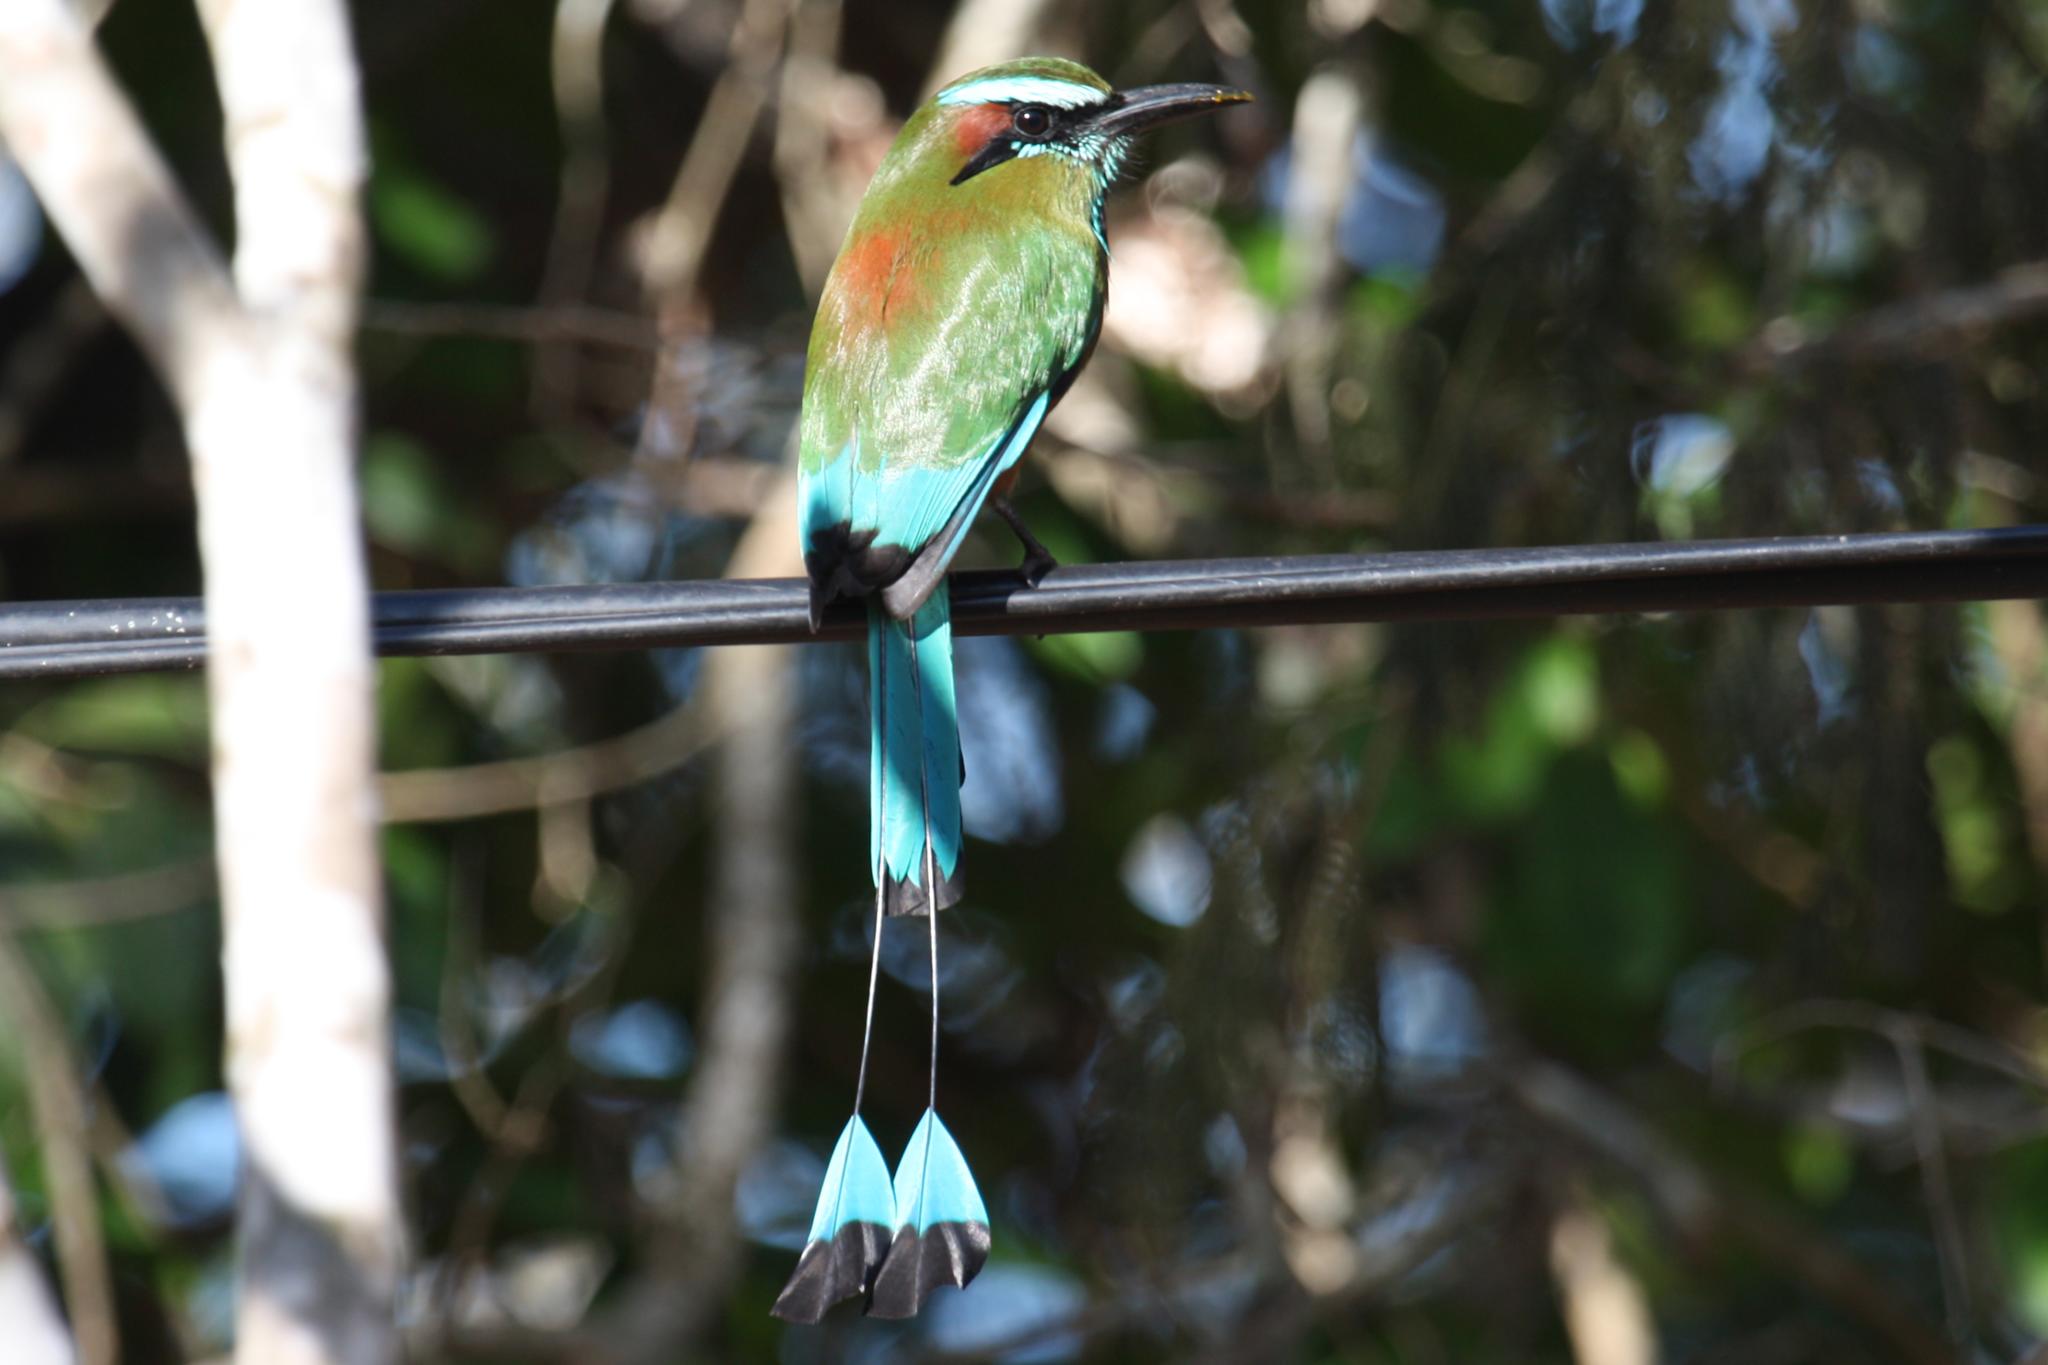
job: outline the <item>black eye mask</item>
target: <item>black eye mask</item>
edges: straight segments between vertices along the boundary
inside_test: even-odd
[[[1008,130],[991,138],[985,147],[964,165],[949,184],[957,186],[993,167],[1016,157],[1021,145],[1050,143],[1058,140],[1078,123],[1077,112],[1036,104],[1021,104],[1013,109]]]

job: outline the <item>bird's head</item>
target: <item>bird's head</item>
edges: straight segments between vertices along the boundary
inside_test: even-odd
[[[1243,91],[1207,84],[1156,85],[1119,91],[1085,65],[1059,58],[1033,57],[990,66],[966,75],[942,89],[907,127],[897,146],[927,174],[943,172],[947,186],[989,188],[1007,176],[1029,177],[1023,167],[1066,175],[1080,170],[1099,191],[1113,181],[1134,136],[1144,130],[1252,98]]]

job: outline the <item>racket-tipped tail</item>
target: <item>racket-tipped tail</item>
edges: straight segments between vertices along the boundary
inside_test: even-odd
[[[869,1292],[884,1260],[896,1222],[893,1188],[884,1158],[864,1122],[856,1115],[845,1126],[832,1153],[807,1241],[797,1265],[771,1311],[774,1315],[793,1322],[816,1323],[834,1303]]]
[[[894,1187],[899,1225],[872,1290],[868,1313],[879,1318],[909,1318],[921,1309],[934,1289],[948,1285],[963,1289],[986,1263],[991,1243],[988,1216],[981,1195],[959,1147],[934,1110],[928,1109],[914,1133],[896,1172]]]

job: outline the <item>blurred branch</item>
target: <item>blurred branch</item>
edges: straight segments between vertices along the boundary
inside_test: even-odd
[[[1194,1360],[1204,1362],[1279,1360],[1296,1354],[1288,1349],[1313,1323],[1381,1303],[1412,1275],[1456,1243],[1459,1237],[1491,1224],[1509,1193],[1504,1181],[1483,1177],[1444,1182],[1442,1188],[1416,1200],[1413,1209],[1349,1260],[1349,1274],[1318,1292],[1305,1292],[1291,1278],[1261,1282],[1256,1263],[1244,1255],[1207,1259],[1176,1269],[1168,1278],[1085,1304],[1068,1315],[1037,1323],[1005,1337],[962,1351],[926,1350],[917,1358],[945,1365],[1013,1360],[1055,1342],[1069,1348],[1138,1324],[1156,1322],[1160,1313],[1204,1298],[1219,1284],[1254,1284],[1253,1300],[1266,1305],[1264,1313],[1247,1313],[1236,1334]]]
[[[1734,358],[1738,371],[1750,375],[1762,375],[1818,363],[1869,363],[1925,356],[1950,343],[1963,342],[1998,327],[2048,314],[2048,260],[2009,267],[1989,283],[1946,290],[1869,311],[1838,327],[1814,335],[1798,320],[1786,316],[1774,320]]]
[[[1328,488],[1298,492],[1275,489],[1180,456],[1163,458],[1131,451],[1107,452],[1079,444],[1063,445],[1042,439],[1032,458],[1068,507],[1099,522],[1125,548],[1140,556],[1170,553],[1188,542],[1182,527],[1192,520],[1241,518],[1296,529],[1327,532],[1385,531],[1392,527],[1397,500],[1378,490]]]
[[[11,1185],[7,1175],[4,1156],[0,1156],[0,1357],[15,1365],[73,1365],[79,1358],[58,1307],[51,1296],[36,1258],[25,1247],[17,1234]]]
[[[107,315],[84,280],[72,279],[65,284],[47,313],[27,335],[14,343],[0,361],[0,467],[17,457],[38,413],[59,389],[75,361],[106,328]],[[21,471],[10,471],[7,507],[0,511],[0,519],[15,515],[16,483]],[[107,490],[106,480],[94,481],[104,495]]]
[[[66,928],[123,923],[190,908],[217,893],[215,862],[211,855],[127,873],[57,881],[0,883],[0,932],[31,928]]]
[[[731,36],[726,64],[712,90],[667,199],[649,227],[642,258],[647,291],[665,306],[686,306],[694,291],[712,232],[771,91],[771,77],[792,12],[793,0],[746,0]]]
[[[1818,999],[1801,1001],[1775,1011],[1739,1034],[1724,1038],[1715,1051],[1713,1066],[1717,1084],[1732,1084],[1734,1070],[1744,1056],[1757,1049],[1815,1029],[1836,1029],[1864,1032],[1888,1041],[1897,1036],[1911,1036],[1916,1045],[1942,1052],[1959,1061],[1998,1072],[2031,1087],[2048,1091],[2048,1073],[2024,1051],[1945,1021],[1889,1009],[1861,1000]]]
[[[1195,0],[1204,33],[1217,51],[1225,57],[1242,60],[1249,57],[1253,49],[1254,35],[1252,28],[1239,12],[1232,0]]]
[[[1299,442],[1315,463],[1321,483],[1335,483],[1337,474],[1330,450],[1330,384],[1339,331],[1339,292],[1346,272],[1337,248],[1339,222],[1356,177],[1353,163],[1366,114],[1361,75],[1343,66],[1331,64],[1313,73],[1302,87],[1296,104],[1285,203],[1285,256],[1294,303],[1275,338],[1286,376],[1290,412]]]
[[[788,50],[781,68],[773,158],[789,242],[807,292],[814,297],[821,291],[856,204],[837,191],[829,162],[829,125],[832,101],[844,76],[835,62],[843,18],[843,0],[798,0],[790,31]]]
[[[650,723],[606,740],[538,756],[447,768],[385,772],[376,776],[383,821],[396,824],[463,820],[578,801],[634,786],[682,766],[703,750],[706,735],[694,707],[678,707]],[[206,857],[110,876],[42,882],[0,883],[0,927],[68,927],[125,922],[188,908],[216,893],[215,859]]]
[[[1569,1203],[1553,1220],[1549,1245],[1550,1263],[1576,1365],[1655,1365],[1659,1358],[1654,1324],[1642,1285],[1615,1253],[1607,1225],[1582,1196]]]
[[[557,0],[551,51],[552,86],[563,151],[560,192],[537,302],[544,313],[580,306],[587,300],[597,255],[609,185],[610,169],[604,108],[603,39],[614,0]],[[540,341],[534,360],[536,417],[557,424],[573,409],[577,395],[577,351],[558,337]]]
[[[704,1044],[682,1107],[677,1144],[678,1184],[648,1249],[653,1271],[621,1302],[612,1319],[625,1365],[665,1365],[679,1356],[720,1310],[744,1260],[745,1244],[737,1225],[734,1195],[740,1175],[766,1145],[775,1127],[799,933],[796,912],[802,896],[797,833],[794,656],[789,646],[720,651],[709,658],[702,686],[709,728],[721,736],[714,773],[713,883],[706,901],[706,984],[698,1033]],[[742,538],[726,570],[732,576],[785,572],[796,564],[794,467]]]
[[[1940,1109],[1928,1072],[1925,1049],[1917,1029],[1899,1022],[1887,1031],[1905,1082],[1908,1115],[1939,1268],[1943,1305],[1950,1339],[1960,1344],[1968,1341],[1973,1315],[1964,1236],[1950,1185]]]
[[[478,303],[453,304],[371,300],[364,304],[362,324],[365,330],[420,336],[466,336],[542,345],[568,341],[624,349],[654,351],[662,345],[659,330],[650,319],[634,314],[583,306],[512,307]]]
[[[59,1017],[13,937],[0,930],[0,1011],[22,1050],[32,1114],[51,1207],[59,1270],[80,1365],[114,1365],[120,1355],[114,1293],[91,1163],[90,1127],[78,1067]]]
[[[1165,71],[1176,55],[1200,33],[1201,20],[1195,0],[1173,0],[1148,23],[1113,69],[1102,72],[1119,89],[1157,79],[1159,73]]]
[[[1384,531],[1393,525],[1396,499],[1385,491],[1369,489],[1277,490],[1233,475],[1217,461],[1200,461],[1177,450],[1151,454],[1130,450],[1107,451],[1043,438],[1032,457],[1070,505],[1103,521],[1134,552],[1164,553],[1180,543],[1181,504],[1189,517],[1227,511],[1263,523],[1312,531]],[[190,515],[192,486],[185,478],[141,470],[111,478],[103,468],[30,465],[8,471],[8,498],[0,506],[0,527]],[[652,352],[660,346],[651,322],[628,315],[587,312],[586,318],[552,318],[535,310],[483,310],[480,317],[453,316],[470,310],[428,308],[427,315],[394,326],[380,318],[373,329],[420,336],[466,335],[537,344],[544,336]],[[777,466],[742,454],[700,454],[683,461],[642,461],[636,473],[680,508],[699,515],[747,520],[764,504],[778,480]]]
[[[1991,0],[1987,15],[1991,28],[2003,37],[2012,50],[2032,67],[2037,76],[2048,75],[2048,46],[2036,31],[2038,25],[2035,19],[2038,10],[2018,4],[2013,0]]]
[[[642,470],[650,483],[664,492],[677,507],[697,515],[745,521],[753,518],[776,494],[782,483],[778,467],[756,459],[733,455],[699,455],[684,461],[649,462]]]
[[[1580,1077],[1553,1062],[1526,1056],[1507,1062],[1498,1073],[1507,1091],[1527,1112],[1633,1175],[1683,1238],[1704,1244],[1735,1237],[1780,1274],[1800,1284],[1888,1343],[1901,1359],[1916,1365],[1963,1365],[1963,1359],[1903,1306],[1901,1290],[1884,1284],[1832,1244],[1763,1205],[1724,1188],[1633,1111]]]
[[[2048,873],[2048,696],[2044,696],[2042,684],[2048,680],[2048,628],[2044,628],[2041,603],[2034,601],[1989,604],[1986,610],[1988,632],[2007,697],[2006,744],[2014,768],[2027,848],[2036,867]],[[2048,961],[2048,940],[2044,940],[2042,957]]]
[[[1698,785],[1680,784],[1674,794],[1674,804],[1687,821],[1759,885],[1799,911],[1811,909],[1826,879],[1827,859],[1803,840],[1783,829],[1752,820],[1703,796]]]
[[[12,0],[0,10],[0,128],[87,278],[162,373],[181,414],[197,490],[210,637],[217,850],[223,871],[230,1080],[249,1158],[241,1211],[237,1351],[267,1364],[384,1362],[395,1347],[391,1316],[400,1239],[387,1065],[388,998],[371,793],[374,676],[367,646],[367,599],[353,479],[355,390],[350,355],[364,243],[357,203],[365,152],[346,14],[333,0],[202,1],[199,12],[217,76],[234,187],[237,243],[232,281],[97,53],[88,30],[64,0]]]
[[[1781,1081],[1765,1097],[1776,1112],[1827,1124],[1866,1142],[1890,1142],[1905,1149],[1900,1156],[1921,1166],[1925,1182],[1927,1161],[1950,1150],[1983,1150],[2029,1141],[2048,1131],[2048,1074],[2025,1051],[1992,1037],[1945,1021],[1852,999],[1813,999],[1790,1004],[1719,1040],[1710,1063],[1714,1084],[1725,1092],[1738,1091],[1738,1072],[1744,1057],[1812,1030],[1837,1030],[1861,1034],[1887,1045],[1899,1060],[1900,1100],[1896,1114],[1860,1105],[1853,1118],[1839,1101],[1840,1085],[1830,1083],[1809,1098]],[[1932,1051],[1964,1065],[1990,1071],[2034,1093],[2033,1103],[2024,1107],[1994,1103],[1954,1083],[1937,1089],[1927,1074],[1923,1054]],[[1948,1237],[1953,1205],[1943,1170],[1925,1190],[1938,1237]],[[1947,1244],[1962,1265],[1962,1239],[1958,1233]]]
[[[183,345],[191,330],[230,328],[239,311],[224,264],[176,187],[93,47],[90,32],[66,0],[10,0],[0,13],[0,132],[101,300],[128,327],[163,374],[182,406],[195,403],[202,393],[202,356]]]
[[[479,1127],[488,1144],[482,1165],[466,1188],[451,1223],[446,1254],[446,1280],[441,1294],[444,1303],[458,1299],[462,1282],[488,1253],[491,1232],[506,1192],[521,1165],[542,1149],[550,1133],[548,1114],[571,1072],[567,1052],[556,1046],[527,1069],[509,1103],[503,1103],[488,1126]]]
[[[1047,14],[1052,8],[1052,0],[963,0],[953,12],[927,76],[921,98],[927,98],[950,81],[983,67],[1023,56],[1042,46]]]
[[[437,1293],[442,1319],[425,1325],[415,1358],[447,1349],[452,1306],[462,1304],[471,1277],[481,1272],[486,1280],[493,1233],[507,1193],[522,1166],[545,1149],[556,1130],[550,1120],[553,1106],[575,1074],[570,1041],[577,1022],[608,998],[625,958],[622,949],[631,936],[624,912],[600,918],[606,937],[595,969],[541,1004],[556,1026],[539,1057],[523,1072],[509,1100],[489,1081],[461,986],[479,976],[475,931],[462,903],[450,906],[448,948],[439,1001],[440,1037],[449,1065],[450,1086],[486,1144],[483,1160],[465,1188],[451,1220]],[[454,892],[460,898],[466,879],[459,872]]]
[[[545,755],[458,767],[381,773],[377,779],[384,818],[389,824],[461,820],[589,798],[639,784],[685,764],[703,748],[706,734],[718,731],[703,724],[694,706],[676,707],[653,722],[615,737]]]
[[[247,1153],[238,1226],[237,1358],[272,1365],[375,1365],[397,1352],[393,1305],[404,1232],[398,1203],[389,1052],[390,988],[385,956],[374,794],[375,671],[367,645],[367,593],[354,475],[356,389],[352,353],[365,248],[359,193],[365,171],[365,139],[347,13],[335,0],[200,0],[200,16],[218,80],[236,196],[235,276],[243,308],[231,332],[187,334],[184,344],[208,357],[207,388],[182,406],[193,456],[214,661],[208,672],[218,851],[222,875],[229,1084]],[[298,564],[304,577],[285,588],[276,566]]]
[[[450,902],[447,913],[448,929],[437,1006],[439,1043],[447,1063],[450,1089],[478,1131],[487,1134],[501,1131],[508,1105],[486,1073],[469,1001],[463,992],[477,977],[477,930],[472,918],[471,894],[481,877],[469,843],[457,845],[452,862]]]
[[[47,529],[66,523],[107,523],[127,519],[190,518],[194,506],[190,480],[177,470],[147,468],[109,468],[110,463],[84,456],[70,463],[28,462],[7,466],[7,495],[0,507],[0,528],[14,526]],[[6,463],[7,452],[0,448],[0,464]],[[10,419],[0,413],[0,428]],[[0,431],[0,444],[8,438]]]

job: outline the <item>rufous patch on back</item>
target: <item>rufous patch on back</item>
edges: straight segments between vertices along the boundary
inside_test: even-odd
[[[844,286],[852,296],[864,302],[878,304],[896,267],[901,245],[900,234],[885,229],[873,232],[850,243],[839,266]]]
[[[879,229],[849,243],[839,264],[837,285],[847,309],[845,322],[859,327],[890,326],[894,316],[907,308],[915,308],[922,297],[909,236],[899,231]]]

